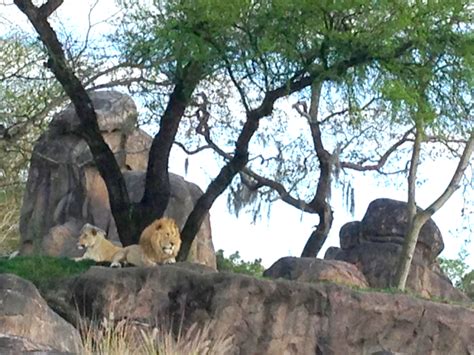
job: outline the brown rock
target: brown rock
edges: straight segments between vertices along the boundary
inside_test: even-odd
[[[442,355],[447,354],[471,354],[474,350],[474,309],[421,300],[406,295],[356,291],[346,287],[330,283],[310,283],[278,280],[264,280],[228,273],[200,273],[170,265],[148,268],[129,268],[117,270],[96,267],[76,278],[66,299],[87,315],[102,317],[114,312],[115,319],[128,318],[154,323],[160,319],[174,318],[176,325],[182,320],[184,329],[196,322],[202,324],[212,319],[215,325],[211,333],[224,330],[233,337],[231,354],[366,354],[389,353]]]
[[[37,351],[78,353],[81,348],[81,342],[79,333],[75,328],[60,317],[49,308],[32,283],[10,274],[0,274],[0,336],[0,349],[4,354],[11,350],[17,354],[21,351]]]
[[[304,282],[313,282],[328,281],[349,286],[353,286],[361,288],[368,288],[369,286],[365,276],[359,271],[355,265],[346,262],[333,260],[324,260],[313,258],[284,257],[280,259],[264,272],[263,276],[271,278],[282,278]]]

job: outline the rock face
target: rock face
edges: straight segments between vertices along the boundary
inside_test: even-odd
[[[101,267],[95,267],[79,276],[62,291],[50,290],[55,294],[62,294],[66,303],[86,316],[106,317],[113,311],[116,320],[124,318],[154,323],[161,319],[170,319],[179,325],[182,318],[184,329],[196,322],[201,325],[212,320],[214,325],[210,335],[223,331],[233,337],[231,354],[322,354],[326,355],[398,353],[403,354],[470,354],[474,352],[474,309],[421,300],[402,294],[389,294],[377,292],[362,292],[331,283],[311,283],[280,280],[264,280],[233,274],[201,271],[197,273],[188,267],[184,268],[178,264],[148,268],[128,268],[113,270]]]
[[[53,119],[48,130],[42,135],[36,144],[33,151],[25,194],[21,211],[20,224],[21,241],[23,245],[33,245],[29,250],[55,256],[79,256],[75,245],[80,228],[87,222],[104,229],[112,241],[118,241],[116,226],[110,210],[107,190],[104,182],[94,165],[91,153],[86,143],[73,133],[79,125],[79,121],[72,106],[68,106]],[[91,92],[91,98],[97,113],[99,126],[105,140],[112,150],[123,172],[132,201],[138,202],[143,194],[144,178],[148,160],[148,152],[152,138],[136,127],[137,113],[135,104],[129,96],[116,92]],[[175,218],[181,228],[202,192],[198,186],[186,181],[178,175],[170,174],[171,192],[171,199],[165,215]],[[209,216],[207,216],[195,240],[190,255],[190,260],[216,268],[216,264],[211,232]]]
[[[350,222],[343,226],[340,231],[340,248],[332,247],[328,249],[324,258],[328,260],[340,260],[354,264],[362,271],[371,287],[378,288],[386,288],[392,286],[399,257],[408,225],[406,203],[388,199],[377,199],[370,204],[362,221]],[[436,260],[444,245],[441,234],[434,221],[430,219],[421,230],[407,282],[407,288],[429,298],[435,297],[459,301],[466,301],[469,299],[463,293],[453,287],[449,279],[442,273]]]
[[[51,310],[35,288],[33,284],[16,276],[8,274],[0,274],[0,354],[17,354],[21,351],[35,351],[47,353],[56,353],[61,352],[78,353],[81,348],[81,342],[79,333],[72,325],[68,323]]]
[[[359,271],[355,265],[345,262],[334,260],[324,260],[313,258],[284,257],[280,259],[264,272],[263,276],[276,279],[281,278],[305,282],[315,282],[326,281],[362,288],[368,288],[369,286],[365,276]]]

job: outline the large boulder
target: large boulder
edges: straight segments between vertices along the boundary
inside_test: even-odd
[[[107,189],[103,180],[95,167],[91,153],[86,143],[74,133],[79,125],[79,121],[71,105],[55,116],[48,129],[38,140],[33,151],[20,218],[21,241],[23,246],[34,246],[20,250],[56,256],[79,256],[75,246],[80,229],[87,222],[104,229],[112,241],[119,242],[116,226],[110,208]],[[99,126],[105,140],[113,152],[123,172],[132,202],[138,202],[143,194],[145,174],[152,138],[144,132],[136,127],[137,113],[135,104],[129,96],[116,92],[101,91],[90,93],[97,113]],[[171,199],[165,214],[176,219],[181,228],[184,224],[195,203],[202,193],[198,186],[185,180],[180,176],[170,173]],[[216,268],[216,263],[211,231],[209,215],[207,215],[192,246],[189,260]]]
[[[0,274],[0,354],[18,354],[24,351],[33,352],[33,351],[50,354],[57,353],[80,353],[81,343],[79,332],[72,326],[50,309],[33,284],[16,276],[9,274]]]
[[[384,237],[390,243],[389,239],[396,240],[397,237],[403,240],[408,230],[409,223],[407,206],[406,202],[398,201],[385,198],[375,200],[369,204],[368,208],[360,224],[360,235],[370,241],[378,242],[384,242]],[[429,219],[420,230],[417,245],[417,250],[422,252],[423,258],[428,264],[435,261],[437,256],[442,252],[444,245],[441,233],[433,220]]]
[[[354,264],[362,271],[371,287],[378,288],[393,287],[397,266],[408,226],[407,209],[407,203],[388,199],[377,199],[370,204],[362,221],[349,222],[342,227],[339,234],[340,238],[340,248],[332,247],[327,250],[324,259],[345,261]],[[448,277],[443,274],[436,259],[444,246],[441,234],[434,221],[430,219],[421,230],[419,239],[416,245],[413,261],[407,282],[407,288],[427,298],[435,297],[457,301],[467,301],[468,297],[453,286]]]
[[[358,269],[355,265],[346,262],[334,260],[324,260],[313,258],[284,257],[280,259],[264,272],[263,276],[276,279],[281,278],[305,282],[316,282],[327,281],[354,287],[365,288],[369,287],[368,283],[365,277]]]
[[[112,312],[116,320],[124,319],[162,325],[167,320],[176,325],[182,324],[182,332],[194,325],[202,325],[213,321],[209,334],[211,338],[223,332],[232,337],[232,349],[229,354],[401,354],[471,354],[474,350],[474,309],[428,301],[402,294],[360,291],[332,283],[312,283],[281,280],[264,280],[236,274],[196,271],[191,267],[183,267],[179,264],[148,268],[133,268],[115,269],[95,267],[76,277],[65,288],[63,282],[56,287],[65,289],[63,298],[71,309],[77,310],[87,317],[109,317]],[[61,294],[53,286],[51,293]]]

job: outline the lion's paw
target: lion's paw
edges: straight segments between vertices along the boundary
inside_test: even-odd
[[[110,265],[111,268],[121,268],[122,265],[118,262],[112,262]]]
[[[169,258],[171,259],[167,259],[163,261],[163,264],[171,264],[176,263],[176,259],[174,258]]]

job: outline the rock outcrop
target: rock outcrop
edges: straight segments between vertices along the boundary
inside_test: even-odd
[[[265,280],[234,274],[209,272],[204,269],[195,272],[193,265],[178,264],[148,268],[131,268],[115,269],[95,267],[75,278],[66,286],[62,283],[50,290],[52,295],[62,295],[62,304],[68,304],[71,312],[77,309],[86,317],[108,317],[112,312],[117,320],[124,318],[155,324],[167,319],[173,324],[183,324],[184,330],[195,323],[202,324],[212,321],[214,325],[210,335],[224,331],[232,337],[232,351],[228,354],[322,354],[326,355],[353,354],[470,354],[474,352],[474,309],[428,301],[401,294],[360,291],[332,283],[313,283],[279,280]]]
[[[264,272],[263,276],[276,279],[281,278],[305,282],[316,282],[327,281],[354,287],[363,288],[368,288],[369,286],[365,277],[358,269],[355,265],[346,262],[334,260],[324,260],[313,258],[284,257],[280,259]]]
[[[110,210],[107,190],[104,182],[94,165],[92,156],[86,143],[74,133],[79,125],[79,121],[72,106],[70,106],[55,116],[48,129],[38,140],[33,151],[21,213],[20,222],[21,240],[24,252],[40,252],[54,256],[78,256],[75,244],[80,228],[87,222],[104,229],[112,241],[118,241],[116,226]],[[113,152],[123,172],[132,201],[138,202],[142,196],[149,149],[152,139],[144,132],[136,127],[137,113],[135,104],[129,96],[117,92],[101,91],[90,93],[98,118],[99,126],[105,140]],[[178,175],[170,174],[171,198],[165,215],[175,218],[182,228],[196,201],[202,193],[198,186],[186,181]],[[191,249],[190,260],[216,268],[216,264],[209,217],[207,215]]]
[[[377,199],[370,204],[362,221],[349,222],[340,229],[340,248],[332,247],[328,249],[324,258],[328,260],[340,260],[354,264],[362,271],[371,287],[376,288],[385,288],[393,286],[393,282],[399,257],[408,226],[407,210],[406,203],[388,199]],[[448,277],[443,274],[436,259],[444,246],[441,234],[434,221],[430,219],[421,230],[407,282],[407,288],[425,297],[431,298],[435,297],[457,301],[467,301],[468,297],[460,291],[453,287]]]
[[[39,352],[43,354],[64,353],[80,353],[81,343],[79,332],[70,324],[60,317],[50,309],[33,284],[16,276],[9,274],[0,274],[0,354],[18,354],[24,352]]]

